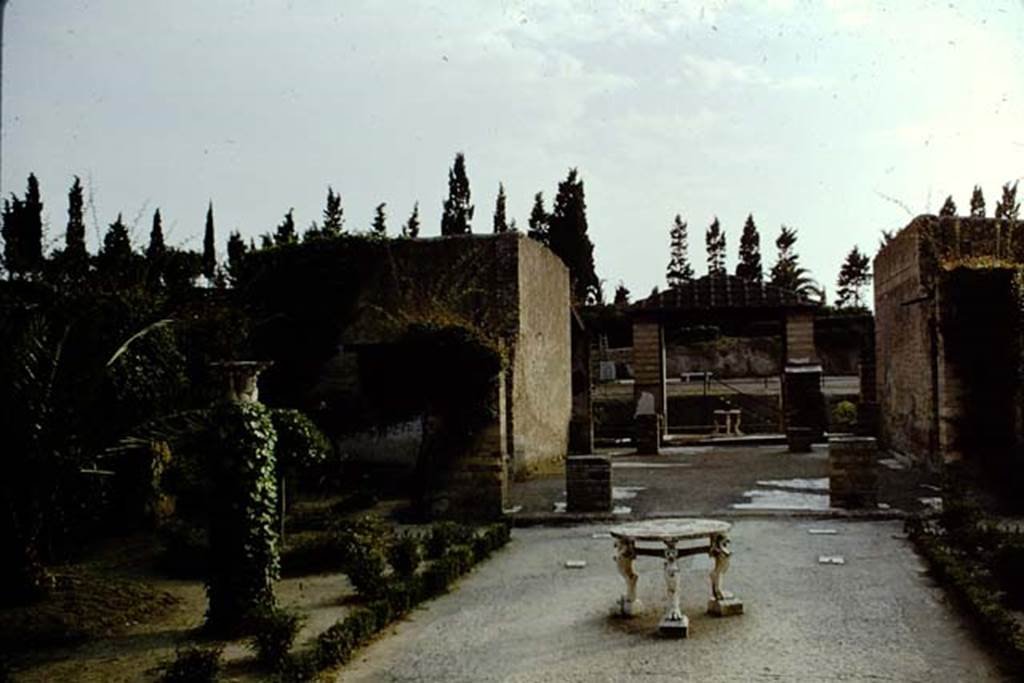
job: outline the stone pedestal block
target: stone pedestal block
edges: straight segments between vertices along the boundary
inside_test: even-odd
[[[707,602],[707,613],[711,615],[720,617],[740,615],[743,614],[743,602],[733,597],[718,599],[713,598]]]
[[[861,401],[857,407],[857,421],[853,430],[857,436],[874,437],[878,435],[879,415],[879,403],[872,401]]]
[[[878,479],[877,446],[875,438],[865,437],[841,437],[829,440],[829,486],[831,505],[835,507],[854,508],[876,508],[878,500]]]
[[[786,432],[788,451],[796,453],[804,453],[811,452],[814,436],[811,429],[806,427],[789,427]]]
[[[609,457],[593,455],[583,455],[581,456],[569,456],[566,460],[566,477],[567,511],[572,512],[611,512],[612,506],[611,464]]]

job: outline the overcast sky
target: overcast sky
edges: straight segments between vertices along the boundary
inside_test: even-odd
[[[100,230],[122,210],[144,243],[153,209],[160,206],[172,243],[200,248],[206,202],[213,199],[221,250],[231,229],[253,236],[272,230],[291,206],[300,228],[319,218],[328,184],[341,192],[349,229],[367,230],[376,204],[385,201],[393,233],[419,200],[424,235],[436,235],[454,152],[465,152],[476,212],[474,232],[489,232],[498,181],[505,182],[511,214],[524,229],[534,193],[542,189],[549,202],[569,167],[579,167],[585,186],[598,272],[609,296],[621,279],[638,298],[664,282],[670,222],[677,212],[689,223],[691,261],[704,274],[704,229],[717,214],[725,230],[731,271],[743,221],[751,211],[761,231],[765,266],[772,264],[780,223],[797,228],[800,259],[834,296],[837,267],[854,244],[874,255],[881,230],[901,227],[913,213],[936,211],[948,193],[965,209],[974,182],[983,186],[991,213],[1003,182],[1024,176],[1024,0],[953,2],[822,0],[687,1],[329,0],[9,0],[4,29],[2,190],[22,192],[29,171],[41,180],[51,239],[63,240],[67,189],[77,173],[92,191]]]

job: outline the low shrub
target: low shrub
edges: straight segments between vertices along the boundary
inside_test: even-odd
[[[386,589],[385,573],[387,569],[386,552],[390,544],[390,530],[379,516],[367,515],[360,518],[343,522],[337,525],[332,532],[338,547],[344,558],[344,570],[359,593],[370,600],[380,597]]]
[[[1024,586],[1021,581],[1021,577],[1024,577],[1024,536],[1018,533],[1008,534],[996,553],[992,565],[998,584],[1006,590],[1006,600],[1009,607],[1017,610],[1024,609]]]
[[[303,619],[297,615],[278,609],[273,609],[257,616],[255,620],[255,631],[250,643],[251,649],[255,651],[257,660],[263,667],[272,670],[278,670],[284,665],[288,658],[288,654],[301,627]]]
[[[315,533],[290,534],[281,555],[281,566],[282,576],[301,576],[316,573],[336,572],[343,568],[345,560],[344,550],[335,534]]]
[[[432,525],[426,541],[426,556],[430,559],[437,559],[443,556],[451,546],[459,544],[467,545],[472,543],[475,533],[472,527],[448,521],[441,521]]]
[[[833,408],[831,412],[830,427],[832,431],[850,431],[855,427],[857,420],[857,407],[853,402],[843,400],[837,403]]]
[[[174,660],[161,666],[161,675],[159,680],[163,683],[203,683],[216,681],[220,670],[220,661],[223,651],[223,646],[202,646],[189,645],[178,649]]]
[[[422,550],[419,538],[414,534],[405,532],[388,548],[388,560],[396,575],[405,578],[413,576],[419,567],[422,557]]]

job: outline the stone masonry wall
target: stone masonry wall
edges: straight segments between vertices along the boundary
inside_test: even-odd
[[[547,467],[563,459],[568,449],[568,432],[572,409],[571,374],[571,330],[568,270],[557,256],[536,241],[520,236],[516,240],[518,247],[518,295],[519,323],[513,355],[513,376],[511,416],[512,444],[511,454],[515,475],[522,476]]]
[[[934,325],[932,301],[922,282],[922,271],[919,226],[912,223],[879,252],[873,263],[876,325],[876,371],[878,402],[880,406],[880,439],[884,447],[919,456],[936,457],[937,430],[934,391]]]

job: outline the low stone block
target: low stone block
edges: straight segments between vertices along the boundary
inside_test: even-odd
[[[733,598],[713,599],[709,600],[707,607],[707,613],[711,615],[721,617],[739,615],[743,614],[743,603],[739,599],[732,597]]]
[[[685,614],[679,619],[670,619],[664,618],[659,623],[659,632],[664,636],[678,638],[688,638],[689,620]]]

